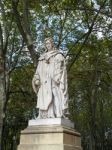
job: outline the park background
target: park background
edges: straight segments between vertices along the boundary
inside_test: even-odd
[[[55,45],[63,52],[66,58],[67,62],[68,81],[70,118],[75,124],[75,129],[81,133],[82,144],[83,150],[112,150],[112,1],[110,0],[43,0],[0,0],[0,142],[0,150],[16,150],[19,143],[20,131],[27,127],[28,124],[28,120],[36,117],[38,113],[36,109],[36,96],[32,89],[31,83],[38,61],[38,57],[44,50],[44,39],[47,37],[53,37]]]

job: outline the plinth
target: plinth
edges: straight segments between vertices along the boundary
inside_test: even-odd
[[[31,120],[29,121],[29,125],[26,129],[21,132],[20,143],[19,147],[18,145],[18,150],[82,150],[81,147],[81,141],[80,134],[73,129],[74,124],[73,123],[66,119],[58,118],[55,118],[51,119],[43,119]]]

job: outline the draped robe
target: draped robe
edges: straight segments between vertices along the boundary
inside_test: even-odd
[[[38,65],[36,71],[36,72],[32,81],[33,88],[34,90],[37,94],[37,108],[39,108],[39,114],[38,118],[47,118],[62,117],[64,116],[68,109],[68,101],[67,82],[67,75],[66,68],[65,59],[62,53],[61,53],[57,50],[52,50],[54,51],[47,52],[41,55],[39,59]],[[37,86],[35,83],[36,79],[37,80],[39,81],[39,85]]]

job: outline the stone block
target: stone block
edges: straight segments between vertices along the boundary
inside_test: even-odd
[[[55,124],[51,123],[49,126],[48,124],[46,125],[42,123],[42,125],[34,125],[34,123],[31,127],[31,123],[26,129],[21,132],[20,143],[18,147],[18,150],[82,150],[81,145],[81,141],[80,134],[74,130],[71,126],[69,127],[67,123],[67,127],[63,122],[62,124],[62,120],[60,123]],[[65,120],[64,122],[66,122]]]

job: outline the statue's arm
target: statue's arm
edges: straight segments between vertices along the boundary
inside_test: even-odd
[[[55,68],[54,72],[55,70],[54,77],[54,81],[58,84],[60,84],[61,79],[63,72],[64,66],[65,62],[64,64],[65,59],[63,55],[62,54],[58,54],[55,59]]]
[[[38,90],[40,86],[40,77],[38,71],[38,65],[37,68],[32,80],[32,86],[35,93],[37,94]]]

